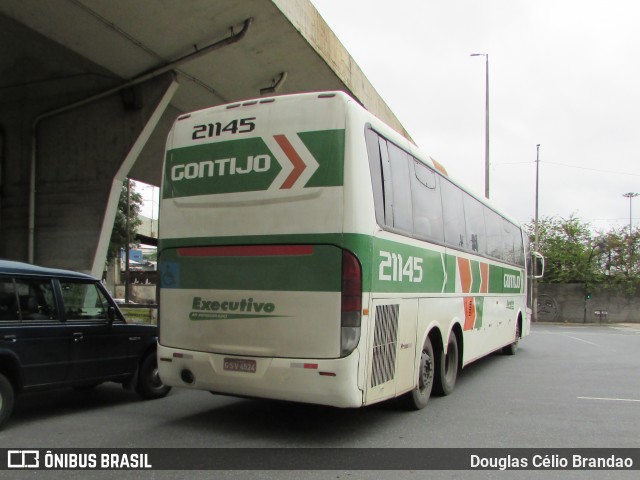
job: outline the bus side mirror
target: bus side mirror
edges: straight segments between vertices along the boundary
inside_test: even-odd
[[[540,253],[536,251],[532,251],[531,253],[534,265],[534,270],[532,270],[538,274],[531,276],[535,279],[539,279],[543,278],[544,274],[545,266],[545,260],[544,256]]]

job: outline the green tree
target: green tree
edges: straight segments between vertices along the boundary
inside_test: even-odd
[[[121,190],[119,201],[107,255],[107,264],[112,262],[117,258],[119,250],[127,248],[127,188],[126,181]],[[136,245],[134,241],[137,229],[142,223],[139,216],[142,209],[143,201],[142,195],[134,190],[134,182],[131,182],[129,198],[129,234],[131,243],[130,246]]]
[[[627,227],[613,228],[607,232],[601,233],[597,240],[599,251],[598,261],[603,280],[603,286],[624,291],[629,294],[635,293],[640,286],[640,231],[636,229],[630,233],[628,226]]]
[[[640,290],[640,230],[638,229],[630,233],[628,227],[612,228],[608,231],[593,234],[590,225],[572,215],[567,219],[555,217],[546,217],[539,220],[539,246],[532,246],[545,256],[545,274],[542,283],[583,283],[586,289],[596,286],[615,289],[632,296]],[[530,239],[533,244],[533,223],[526,225],[530,233]]]
[[[599,282],[598,248],[594,241],[589,225],[572,215],[567,219],[552,217],[541,218],[538,223],[539,237],[538,245],[533,247],[545,256],[545,275],[541,282],[548,283],[582,283],[586,285],[591,285]],[[533,226],[529,224],[529,230],[533,232]],[[529,238],[534,241],[533,235]]]

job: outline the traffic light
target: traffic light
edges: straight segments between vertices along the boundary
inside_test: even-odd
[[[590,300],[591,298],[591,293],[590,291],[586,291],[585,294],[585,300]]]

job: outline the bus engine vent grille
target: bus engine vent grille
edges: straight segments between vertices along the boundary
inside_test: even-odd
[[[376,307],[372,369],[371,388],[393,379],[395,374],[396,358],[396,350],[398,327],[399,304],[393,305],[381,305]]]

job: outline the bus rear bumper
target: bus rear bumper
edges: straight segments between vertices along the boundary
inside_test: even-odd
[[[206,390],[216,393],[232,395],[274,399],[326,405],[338,407],[359,407],[363,405],[363,392],[358,387],[358,370],[359,356],[357,348],[349,357],[338,359],[306,359],[247,357],[199,352],[173,348],[158,345],[158,361],[159,373],[163,383],[170,386]]]

